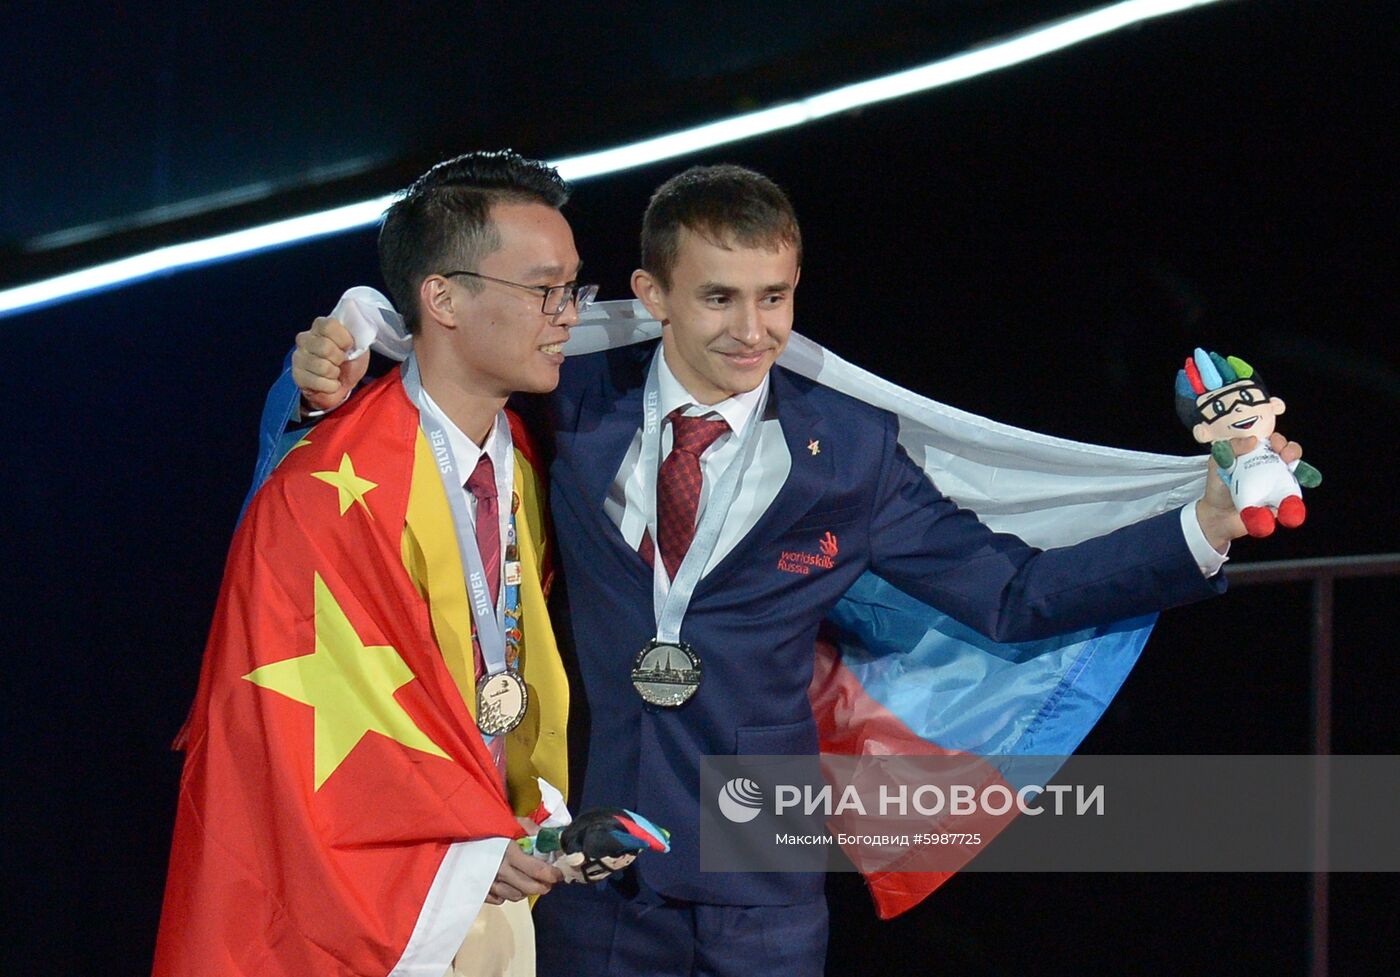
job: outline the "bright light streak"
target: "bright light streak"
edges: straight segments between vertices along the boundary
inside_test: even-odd
[[[806,124],[830,115],[941,87],[1025,62],[1144,21],[1222,0],[1125,0],[1077,15],[917,67],[787,103],[614,148],[553,161],[562,176],[571,182],[601,176]],[[394,197],[387,196],[191,242],[168,246],[40,281],[0,291],[0,318],[5,316],[161,274],[363,227],[377,222]]]
[[[166,273],[337,233],[375,223],[393,198],[384,197],[257,226],[217,236],[164,247],[29,284],[0,291],[0,317]]]
[[[1209,5],[1221,0],[1125,0],[911,69],[843,87],[778,106],[614,148],[564,159],[555,164],[564,178],[574,180],[609,174],[796,126],[839,113],[949,85],[1037,58],[1147,20],[1190,8]]]

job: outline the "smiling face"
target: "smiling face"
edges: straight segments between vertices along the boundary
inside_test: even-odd
[[[431,275],[421,286],[425,320],[442,326],[441,330],[425,326],[423,355],[449,364],[459,388],[477,396],[504,399],[514,392],[547,393],[556,387],[564,358],[560,349],[579,314],[572,301],[558,316],[544,315],[542,293],[505,283],[546,287],[575,280],[581,265],[569,225],[558,209],[537,203],[496,203],[489,213],[500,245],[478,261],[472,271],[504,281],[497,282],[458,276]]]
[[[1197,442],[1202,444],[1239,438],[1254,437],[1265,440],[1273,433],[1277,416],[1285,412],[1285,404],[1280,398],[1270,398],[1254,380],[1246,379],[1210,391],[1197,397],[1196,404],[1202,420],[1193,427],[1192,432]]]
[[[758,387],[787,343],[793,323],[793,296],[799,276],[798,255],[793,246],[781,243],[772,248],[741,246],[731,241],[718,243],[682,227],[668,288],[644,269],[633,273],[633,290],[654,316],[663,322],[662,342],[667,365],[690,394],[701,404],[712,404]]]

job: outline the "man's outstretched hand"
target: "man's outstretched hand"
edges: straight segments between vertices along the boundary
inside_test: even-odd
[[[349,361],[346,356],[355,345],[352,336],[340,321],[328,317],[317,317],[310,329],[297,335],[291,363],[293,381],[301,391],[303,400],[313,410],[324,411],[340,406],[364,377],[369,363],[368,354]]]
[[[1228,487],[1219,475],[1216,461],[1211,457],[1208,466],[1207,484],[1204,495],[1196,504],[1196,512],[1202,531],[1213,548],[1223,553],[1231,540],[1247,535],[1247,531],[1236,509]],[[1288,441],[1283,435],[1276,432],[1270,436],[1270,446],[1288,465],[1302,457],[1302,448],[1295,442]],[[1254,449],[1259,441],[1253,437],[1231,439],[1231,446],[1237,458]]]

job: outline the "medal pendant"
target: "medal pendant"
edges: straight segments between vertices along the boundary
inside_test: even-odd
[[[489,736],[500,736],[512,730],[524,719],[528,704],[528,692],[524,683],[516,673],[506,670],[490,676],[478,686],[477,705],[477,722],[482,733]]]
[[[665,707],[677,707],[689,700],[697,690],[701,680],[702,668],[700,659],[691,646],[684,642],[663,642],[653,639],[644,646],[635,659],[631,674],[633,684],[641,698],[649,704]]]

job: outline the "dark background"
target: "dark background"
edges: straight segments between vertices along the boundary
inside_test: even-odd
[[[605,299],[625,296],[639,215],[654,184],[690,162],[740,161],[771,175],[792,192],[807,239],[797,327],[858,364],[951,405],[1068,438],[1178,454],[1195,450],[1171,411],[1171,378],[1194,344],[1250,359],[1289,405],[1285,428],[1326,476],[1302,530],[1234,547],[1237,562],[1400,550],[1394,499],[1397,363],[1396,17],[1391,5],[1254,0],[1188,12],[977,80],[735,146],[579,184],[568,216]],[[1078,8],[1077,4],[956,3],[687,5],[658,2],[553,11],[527,4],[350,6],[336,14],[243,14],[168,3],[100,14],[42,4],[5,32],[0,285],[268,216],[390,191],[444,154],[499,143],[552,159],[904,67]],[[6,973],[141,973],[149,970],[181,760],[167,748],[191,699],[227,544],[251,467],[260,400],[293,336],[352,283],[379,284],[371,230],[166,276],[1,321],[12,363],[0,414],[11,419],[1,597],[12,648],[0,676],[4,755]],[[1298,875],[968,875],[898,921],[878,924],[855,876],[832,878],[832,974],[1304,973],[1307,959],[1308,879]],[[1307,587],[1236,588],[1222,600],[1165,615],[1135,673],[1083,749],[1103,753],[1290,753],[1310,750]],[[1390,754],[1400,742],[1393,577],[1338,586],[1333,750]],[[1332,876],[1332,973],[1389,975],[1400,971],[1400,886],[1394,876]],[[270,186],[208,210],[181,203],[261,182]]]

